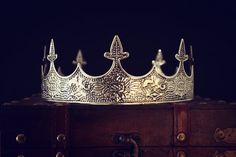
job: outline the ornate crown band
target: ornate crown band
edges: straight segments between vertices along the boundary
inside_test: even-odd
[[[46,67],[42,64],[42,97],[48,101],[59,102],[73,103],[109,105],[110,104],[153,104],[185,101],[194,99],[193,98],[194,89],[193,64],[191,64],[191,73],[190,77],[186,72],[183,64],[187,60],[193,61],[192,54],[191,52],[190,59],[186,53],[185,48],[184,40],[182,39],[180,44],[178,53],[175,56],[179,63],[176,72],[173,76],[166,76],[162,71],[161,67],[165,62],[163,59],[161,51],[159,49],[156,60],[152,61],[153,67],[145,76],[133,76],[127,73],[122,67],[120,61],[128,57],[130,53],[126,52],[123,52],[123,48],[118,36],[116,35],[113,40],[110,48],[110,52],[105,52],[103,56],[113,61],[111,67],[108,72],[100,76],[91,76],[85,73],[82,68],[83,61],[81,52],[78,53],[77,58],[74,62],[77,66],[74,72],[68,76],[59,75],[55,68],[54,62],[57,58],[57,54],[56,54],[53,40],[51,40],[49,53],[46,59],[50,61],[49,69],[47,75],[45,72]]]

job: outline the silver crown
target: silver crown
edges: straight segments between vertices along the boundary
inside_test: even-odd
[[[57,102],[91,104],[98,105],[121,104],[153,104],[177,102],[192,100],[194,96],[194,79],[193,64],[190,65],[191,71],[191,75],[187,74],[184,67],[184,62],[188,60],[193,61],[191,54],[190,59],[186,53],[184,41],[182,38],[179,48],[179,50],[175,57],[179,62],[176,72],[173,76],[168,76],[163,73],[161,66],[166,63],[164,62],[161,50],[158,51],[156,59],[152,61],[153,67],[148,73],[143,76],[133,76],[127,73],[123,68],[121,64],[121,60],[129,57],[129,53],[124,51],[119,37],[116,35],[113,40],[110,48],[110,52],[105,52],[104,57],[113,61],[112,62],[111,68],[104,74],[100,76],[90,76],[83,71],[82,66],[84,63],[81,52],[79,52],[75,61],[72,62],[77,65],[77,66],[73,73],[67,76],[63,75],[55,69],[54,61],[58,58],[56,53],[53,40],[51,40],[49,54],[47,55],[47,59],[50,63],[48,73],[45,72],[45,65],[42,66],[42,98],[48,101]]]

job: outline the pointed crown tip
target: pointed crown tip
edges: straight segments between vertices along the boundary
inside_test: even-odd
[[[183,38],[181,38],[180,47],[183,47],[181,46],[185,47],[185,43]]]
[[[80,56],[82,55],[82,50],[80,48],[77,53],[77,55],[81,55]]]
[[[54,46],[54,42],[53,37],[50,42],[50,46]]]
[[[114,39],[119,39],[119,37],[120,36],[116,35],[115,34]]]
[[[118,35],[115,35],[113,39],[112,43],[118,43],[120,46],[121,42],[121,41]]]

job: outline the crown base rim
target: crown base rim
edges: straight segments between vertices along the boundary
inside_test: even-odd
[[[165,101],[148,102],[112,102],[106,103],[98,102],[94,103],[96,102],[82,102],[66,100],[62,100],[48,99],[42,98],[44,101],[56,103],[75,104],[73,105],[84,105],[82,104],[94,106],[99,105],[103,106],[116,105],[128,106],[137,105],[155,105],[153,104],[160,105],[175,103],[178,103],[192,101],[195,99],[193,98],[192,98],[181,100]]]

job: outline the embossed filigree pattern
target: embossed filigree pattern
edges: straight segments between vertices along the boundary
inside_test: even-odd
[[[165,62],[163,59],[161,51],[159,51],[155,61],[152,61],[153,67],[147,75],[138,77],[130,75],[123,69],[120,60],[128,57],[130,55],[126,52],[123,52],[123,48],[120,41],[119,37],[115,35],[109,52],[105,52],[104,56],[109,59],[113,60],[112,66],[108,72],[101,76],[89,76],[82,70],[82,66],[80,62],[77,63],[77,67],[71,75],[67,76],[60,76],[55,69],[54,62],[57,57],[53,42],[51,42],[50,48],[50,52],[47,58],[50,62],[50,66],[48,74],[46,76],[42,71],[42,97],[49,101],[61,102],[76,103],[103,104],[138,104],[161,103],[176,102],[190,100],[193,98],[193,65],[191,68],[191,74],[189,77],[185,72],[183,63],[188,59],[188,55],[186,55],[184,41],[181,40],[179,51],[176,57],[179,61],[179,65],[176,72],[173,76],[167,76],[162,72],[161,67]]]

